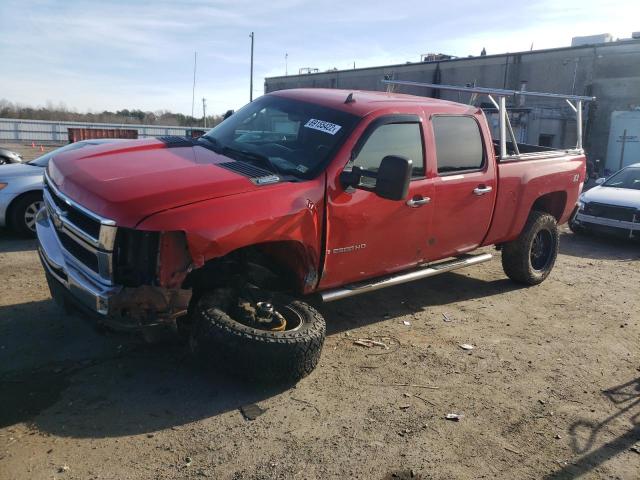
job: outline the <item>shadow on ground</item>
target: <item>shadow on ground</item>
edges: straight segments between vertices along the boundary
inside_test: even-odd
[[[566,480],[578,478],[595,469],[608,460],[630,449],[636,442],[640,441],[640,377],[624,384],[613,387],[602,392],[618,409],[615,413],[600,422],[595,422],[585,419],[578,420],[572,424],[569,430],[572,450],[576,453],[583,456],[567,465],[560,470],[546,477],[547,480]],[[607,429],[612,422],[626,415],[629,415],[630,428],[622,435],[613,439],[600,444],[601,437],[606,435]]]
[[[438,276],[401,285],[327,304],[318,307],[327,320],[327,334],[331,335],[362,326],[421,311],[428,307],[448,305],[467,300],[504,294],[524,287],[505,278],[489,281],[473,278],[464,273],[447,273]]]
[[[617,237],[594,233],[586,234],[575,234],[568,231],[562,231],[560,237],[560,253],[569,256],[591,259],[612,260],[629,261],[636,260],[640,260],[640,244],[638,241],[623,239]]]
[[[101,334],[86,321],[60,312],[51,300],[0,307],[0,428],[23,422],[30,423],[37,429],[57,435],[84,438],[112,437],[150,432],[185,424],[254,403],[280,393],[285,387],[265,387],[236,381],[224,376],[223,365],[211,372],[197,367],[182,345],[172,344],[148,345],[131,336],[106,333]]]
[[[20,252],[23,251],[35,250],[37,246],[37,242],[35,238],[26,238],[17,234],[6,228],[0,228],[0,253]]]
[[[198,369],[182,345],[146,345],[128,336],[112,334],[100,334],[84,320],[62,313],[50,300],[0,307],[0,426],[5,427],[21,422],[31,423],[37,429],[57,435],[84,438],[113,437],[151,432],[211,417],[269,398],[282,392],[287,387],[262,387],[225,377],[224,365],[213,366],[213,373]],[[328,323],[328,335],[420,310],[429,306],[444,305],[463,300],[505,293],[519,287],[505,279],[487,282],[459,274],[449,273],[436,278],[396,287],[321,307]]]
[[[108,356],[54,364],[35,371],[14,372],[0,381],[0,389],[11,394],[2,396],[0,408],[0,426],[12,425],[18,422],[28,422],[39,430],[61,436],[80,438],[115,437],[156,431],[207,418],[263,400],[284,391],[275,387],[262,387],[231,380],[220,373],[208,373],[198,369],[179,346],[155,346],[137,345]]]

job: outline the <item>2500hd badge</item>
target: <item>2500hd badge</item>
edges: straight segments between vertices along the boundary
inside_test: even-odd
[[[353,245],[345,247],[330,249],[327,250],[327,255],[332,254],[349,253],[357,250],[361,250],[366,248],[366,243],[360,243],[362,244]]]

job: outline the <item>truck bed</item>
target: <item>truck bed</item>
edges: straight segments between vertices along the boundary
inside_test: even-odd
[[[491,225],[484,245],[500,244],[517,238],[523,227],[531,210],[537,207],[553,214],[559,224],[565,223],[572,212],[586,175],[586,164],[584,154],[580,153],[533,146],[540,151],[524,152],[505,161],[498,161],[498,193]]]
[[[512,158],[500,159],[500,145],[499,140],[493,140],[494,151],[497,159],[502,162],[524,160],[532,160],[560,156],[566,156],[570,151],[570,149],[555,149],[550,147],[521,143],[517,143],[520,155],[516,155],[516,151],[513,142],[507,142],[507,153]]]

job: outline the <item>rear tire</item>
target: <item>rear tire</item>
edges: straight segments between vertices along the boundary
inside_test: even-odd
[[[534,210],[530,215],[519,237],[514,241],[504,244],[502,250],[502,264],[504,271],[509,278],[516,282],[528,285],[536,285],[545,280],[552,270],[556,260],[559,247],[559,239],[557,223],[554,217],[550,214]]]
[[[21,235],[31,237],[35,237],[35,218],[38,211],[43,205],[42,194],[39,192],[30,192],[19,197],[12,203],[10,213],[10,224],[13,229]]]
[[[230,308],[220,299],[225,289],[219,289],[203,295],[193,309],[194,320],[189,342],[191,351],[199,357],[204,363],[213,368],[220,368],[254,381],[270,383],[295,383],[313,371],[319,360],[326,333],[325,321],[319,312],[304,302],[279,294],[272,294],[273,305],[279,311],[285,311],[299,318],[299,326],[293,330],[276,331],[253,328],[233,319],[227,312]],[[233,300],[237,298],[233,292]]]

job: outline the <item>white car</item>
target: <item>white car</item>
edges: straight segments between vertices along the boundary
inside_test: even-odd
[[[580,195],[576,211],[569,224],[572,231],[577,232],[587,230],[598,230],[606,232],[622,234],[630,238],[640,238],[640,162],[626,167],[606,179],[601,178],[596,181],[598,185]]]

